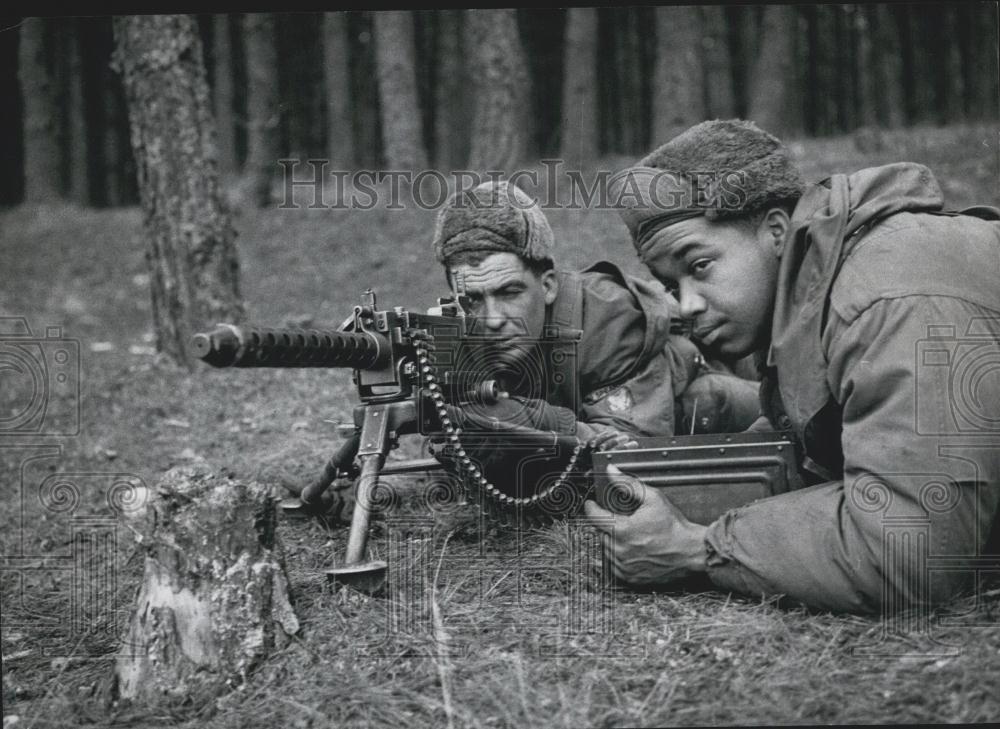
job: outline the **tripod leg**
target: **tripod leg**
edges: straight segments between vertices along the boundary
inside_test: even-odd
[[[379,591],[384,584],[387,563],[380,560],[365,561],[369,527],[373,497],[382,467],[391,445],[389,434],[389,409],[385,406],[371,406],[365,408],[358,453],[361,461],[361,472],[356,485],[356,502],[353,510],[346,554],[343,566],[327,570],[328,579],[371,593]]]
[[[372,499],[378,480],[383,458],[380,454],[362,456],[362,469],[356,487],[356,502],[353,511],[345,559],[345,563],[349,565],[362,562],[365,556],[369,528],[372,503]]]
[[[322,497],[339,473],[349,469],[358,451],[360,443],[360,434],[354,434],[340,446],[324,467],[323,473],[316,479],[304,487],[300,495],[301,502],[308,507],[321,507],[324,503]]]

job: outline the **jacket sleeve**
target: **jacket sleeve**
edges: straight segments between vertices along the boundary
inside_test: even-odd
[[[848,324],[834,314],[823,339],[828,357],[828,386],[842,408],[844,478],[762,500],[726,513],[708,528],[707,543],[709,577],[718,587],[748,594],[783,594],[815,608],[854,612],[876,612],[884,605],[902,606],[938,603],[957,592],[972,573],[933,569],[933,557],[959,558],[980,555],[996,515],[1000,485],[1000,431],[996,427],[996,403],[1000,401],[996,348],[1000,335],[1000,315],[956,298],[913,296],[877,301]],[[963,338],[972,322],[992,319],[992,334]],[[980,377],[968,371],[977,346],[994,355],[980,361]],[[975,409],[993,411],[992,425],[976,419]],[[976,396],[963,399],[962,388],[969,383]],[[968,383],[955,382],[969,375]]]

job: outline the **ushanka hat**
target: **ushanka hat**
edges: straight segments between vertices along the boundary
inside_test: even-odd
[[[629,229],[640,257],[655,233],[674,222],[703,215],[712,221],[742,217],[800,197],[804,189],[804,184],[787,148],[774,136],[762,130],[752,122],[740,120],[713,120],[697,124],[672,139],[642,159],[634,166],[616,174],[611,181],[611,200]]]
[[[433,241],[434,250],[438,261],[443,263],[456,254],[468,251],[511,252],[528,261],[542,261],[553,257],[554,235],[544,214],[536,202],[518,187],[505,181],[489,181],[469,190],[461,191],[452,197],[444,208],[439,211]]]

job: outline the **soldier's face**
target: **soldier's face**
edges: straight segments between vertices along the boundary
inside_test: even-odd
[[[711,222],[703,217],[682,220],[663,229],[654,238],[645,262],[651,272],[678,300],[681,317],[692,320],[694,335],[708,349],[726,357],[742,357],[764,346],[769,341],[778,265],[788,231],[787,215],[782,211],[771,211],[758,225],[729,222]]]
[[[464,281],[470,316],[474,317],[474,333],[501,339],[524,338],[537,338],[542,335],[545,319],[545,308],[555,300],[557,292],[556,274],[551,270],[537,276],[514,253],[493,253],[476,265],[460,264],[449,268],[449,278],[454,289],[457,278],[461,277]]]

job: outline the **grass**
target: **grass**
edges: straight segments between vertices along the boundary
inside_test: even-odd
[[[920,631],[905,632],[888,643],[904,655],[861,658],[854,649],[879,640],[879,620],[812,612],[710,592],[643,594],[604,588],[593,548],[581,567],[574,544],[586,532],[565,524],[520,533],[479,522],[471,510],[429,513],[422,502],[428,483],[404,489],[395,517],[424,518],[406,540],[389,539],[402,522],[378,521],[371,548],[389,560],[401,591],[383,599],[330,589],[321,572],[344,552],[346,528],[283,520],[279,530],[303,631],[258,668],[244,687],[226,696],[195,698],[186,705],[114,706],[105,701],[110,664],[143,567],[133,535],[141,520],[123,516],[111,525],[117,541],[82,565],[114,573],[115,580],[92,582],[77,620],[71,609],[71,546],[82,517],[109,519],[108,491],[123,473],[152,485],[166,468],[197,459],[269,482],[312,476],[338,438],[332,422],[347,419],[355,399],[349,373],[338,371],[184,371],[150,354],[150,316],[140,211],[21,207],[0,213],[5,284],[0,293],[0,317],[26,317],[36,334],[56,325],[81,344],[80,435],[0,439],[4,500],[0,510],[0,586],[5,724],[36,727],[115,726],[249,727],[412,726],[498,727],[982,721],[1000,719],[996,680],[1000,667],[1000,589],[958,600],[947,612],[963,616],[958,626],[936,622],[930,637],[953,648],[946,654]],[[244,290],[251,320],[274,324],[296,321],[336,324],[347,315],[365,286],[375,286],[381,304],[423,308],[443,292],[443,279],[429,252],[433,211],[245,210],[237,218]],[[792,146],[809,178],[898,159],[924,161],[936,171],[952,205],[998,204],[996,128],[897,131],[877,139],[853,137],[795,142]],[[555,210],[550,213],[566,268],[609,257],[640,273],[621,224],[611,212]],[[52,486],[63,479],[77,484],[78,504],[67,510]],[[409,437],[392,457],[415,456],[421,443]],[[0,407],[12,408],[23,392],[0,390]],[[52,414],[72,426],[72,409]],[[613,170],[629,160],[606,160]]]

